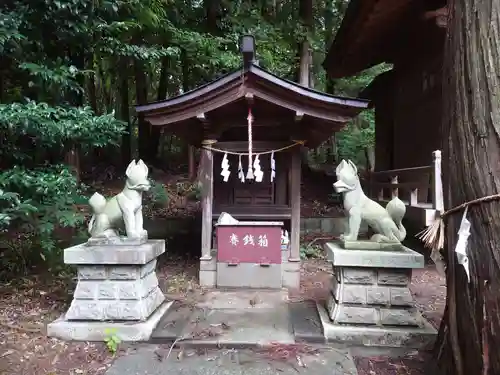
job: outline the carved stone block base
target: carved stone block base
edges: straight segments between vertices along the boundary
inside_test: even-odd
[[[72,321],[146,321],[151,315],[165,300],[164,296],[159,287],[156,272],[157,257],[165,251],[165,241],[151,240],[144,244],[135,246],[112,245],[76,246],[65,250],[65,263],[76,264],[78,275],[78,282],[74,294],[74,298],[65,316],[65,320]]]
[[[326,307],[329,316],[333,324],[362,325],[389,326],[408,326],[421,327],[425,324],[423,318],[419,312],[413,308],[407,308],[385,307],[374,305],[351,305],[341,304],[336,301],[333,295],[330,295]]]
[[[411,280],[412,268],[423,268],[423,256],[407,248],[402,251],[354,249],[343,249],[340,243],[328,243],[325,247],[328,258],[332,262],[333,273],[331,284],[331,292],[323,310],[329,321],[326,324],[333,338],[356,333],[360,334],[360,340],[364,337],[363,328],[371,329],[373,337],[386,337],[387,330],[394,330],[399,335],[403,335],[408,329],[417,334],[425,331],[425,335],[432,334],[432,329],[416,308],[409,287]]]

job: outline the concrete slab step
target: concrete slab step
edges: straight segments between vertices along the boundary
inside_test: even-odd
[[[314,302],[288,303],[287,291],[249,290],[223,290],[208,291],[203,300],[193,306],[187,306],[177,302],[162,319],[153,333],[150,342],[159,343],[170,343],[181,340],[183,345],[188,346],[241,348],[265,346],[274,343],[290,344],[300,341],[313,343],[324,342],[322,328],[318,313]]]
[[[183,344],[193,346],[241,348],[267,346],[273,343],[292,344],[295,340],[290,322],[288,307],[283,304],[273,308],[217,309],[198,310],[192,317],[182,334]]]

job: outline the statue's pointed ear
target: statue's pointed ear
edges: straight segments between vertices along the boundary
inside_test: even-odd
[[[132,160],[129,164],[126,170],[125,175],[128,177],[132,171],[133,169],[136,165],[136,164],[135,160]]]
[[[344,168],[346,164],[345,160],[342,160],[338,166],[337,165],[336,172],[337,174]]]
[[[140,159],[137,164],[144,172],[146,176],[148,173],[148,168],[146,164],[141,160],[143,159]]]
[[[355,164],[350,160],[348,162],[351,167],[356,174],[357,172],[357,168]]]

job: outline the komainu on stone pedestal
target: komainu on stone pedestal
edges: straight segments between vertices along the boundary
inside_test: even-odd
[[[93,215],[88,226],[88,230],[91,237],[88,242],[88,245],[100,245],[100,244],[125,242],[128,244],[139,243],[145,243],[147,239],[147,232],[143,227],[142,204],[142,193],[149,190],[151,185],[148,179],[148,168],[142,160],[137,161],[139,162],[132,161],[129,165],[126,171],[127,180],[123,191],[107,201],[101,194],[96,193],[90,198],[89,203],[93,211]],[[119,230],[124,228],[126,233],[126,238],[119,238]]]
[[[348,231],[342,237],[343,244],[345,248],[356,249],[398,249],[402,247],[401,242],[406,238],[406,230],[402,224],[402,220],[406,212],[406,206],[399,198],[395,197],[384,208],[379,204],[366,196],[362,189],[358,175],[356,166],[350,161],[343,160],[336,169],[337,181],[333,185],[336,191],[344,194],[344,208],[348,214]],[[370,240],[362,241],[358,240],[359,230],[363,220],[372,228],[375,233]]]
[[[165,252],[165,240],[148,240],[147,233],[143,228],[142,205],[142,193],[150,188],[147,166],[140,159],[139,162],[131,161],[126,171],[127,180],[123,191],[108,201],[96,192],[89,201],[94,213],[88,227],[91,238],[85,243],[64,250],[64,263],[76,266],[78,274],[78,282],[68,311],[59,319],[47,326],[47,335],[68,340],[91,341],[105,341],[107,329],[113,328],[121,341],[145,341],[149,339],[154,329],[163,315],[171,305],[172,301],[166,302],[164,294],[160,289],[156,272],[157,258]],[[120,237],[118,231],[125,227],[126,236]]]
[[[114,329],[121,341],[147,341],[161,318],[171,305],[173,301],[165,301],[165,297],[160,289],[156,272],[157,259],[165,250],[165,240],[148,240],[142,244],[113,244],[95,245],[81,244],[64,250],[64,263],[75,265],[78,273],[78,282],[68,311],[62,317],[47,326],[47,335],[67,340],[90,341],[101,341],[107,338],[107,330]]]

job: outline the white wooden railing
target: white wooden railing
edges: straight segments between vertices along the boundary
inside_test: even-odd
[[[367,186],[367,190],[371,198],[379,202],[384,203],[395,197],[399,197],[407,206],[407,217],[410,219],[418,220],[418,225],[430,225],[435,217],[436,211],[441,212],[444,210],[441,166],[441,151],[438,150],[433,152],[433,161],[431,165],[408,168],[371,172],[366,180]]]

